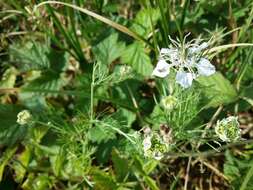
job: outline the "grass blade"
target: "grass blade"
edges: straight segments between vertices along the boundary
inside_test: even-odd
[[[140,41],[142,41],[144,42],[153,48],[151,44],[146,40],[137,34],[130,30],[128,28],[113,21],[100,15],[88,10],[84,8],[78,7],[78,6],[67,3],[56,1],[47,1],[40,3],[34,7],[34,11],[36,11],[36,9],[43,5],[50,4],[58,4],[73,8],[74,9],[86,14],[114,28]]]

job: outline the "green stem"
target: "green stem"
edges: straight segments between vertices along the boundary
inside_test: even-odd
[[[91,123],[92,123],[94,115],[93,117],[93,115],[94,109],[93,111],[94,103],[94,94],[95,78],[95,73],[97,64],[95,64],[94,66],[93,64],[92,76],[92,80],[90,88],[91,91],[90,96],[90,119]]]

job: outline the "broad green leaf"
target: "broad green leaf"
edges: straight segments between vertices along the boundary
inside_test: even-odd
[[[6,145],[6,144],[10,145],[14,144],[17,140],[22,139],[26,133],[26,128],[24,127],[19,126],[16,122],[17,118],[17,114],[22,110],[22,107],[17,105],[7,105],[0,104],[0,145]]]
[[[117,132],[109,128],[109,126],[97,125],[93,127],[88,131],[88,138],[93,142],[101,143],[102,142],[107,142],[108,140],[116,138],[115,133]]]
[[[144,180],[146,184],[150,187],[151,190],[159,190],[158,186],[157,186],[155,181],[151,178],[148,176],[144,176]]]
[[[153,111],[150,116],[151,122],[157,125],[153,126],[158,129],[160,125],[160,123],[165,123],[167,122],[166,117],[166,116],[160,105],[155,105]]]
[[[32,185],[34,181],[35,177],[34,173],[29,173],[22,185],[22,189],[27,190],[33,190]]]
[[[23,87],[30,89],[34,89],[47,90],[58,90],[66,84],[68,80],[66,76],[62,73],[67,65],[68,55],[61,52],[57,52],[57,51],[52,49],[49,54],[48,56],[48,60],[50,63],[50,70],[47,71],[42,73],[41,76],[32,81]]]
[[[19,92],[19,98],[20,102],[28,108],[36,111],[41,111],[45,109],[46,107],[47,109],[47,105],[46,98],[42,95],[34,95],[37,93],[31,92],[33,93],[29,92],[22,92],[22,90],[20,94]]]
[[[128,127],[131,127],[132,123],[136,120],[136,114],[133,112],[128,110],[121,107],[117,110],[117,111],[113,116],[116,120],[121,121]]]
[[[159,163],[155,160],[149,160],[148,162],[144,164],[143,168],[146,174],[150,174],[156,167],[158,164]]]
[[[240,94],[241,97],[244,97],[248,98],[253,99],[253,85],[249,85],[251,86],[243,87]]]
[[[94,182],[95,182],[95,186],[94,189],[109,190],[117,189],[117,185],[115,181],[112,176],[108,175],[107,173],[102,171],[103,170],[93,170],[92,174]]]
[[[7,148],[7,149],[3,154],[0,159],[0,183],[2,180],[3,174],[5,166],[7,165],[9,161],[13,156],[15,153],[17,149],[17,146],[13,146],[15,147],[11,147]]]
[[[136,156],[134,160],[134,165],[133,165],[136,172],[143,176],[146,176],[146,173],[143,168],[144,165],[143,160],[140,159],[140,157]]]
[[[10,56],[10,61],[14,64],[18,66],[18,67],[21,71],[40,70],[48,69],[50,66],[50,64],[48,60],[47,55],[49,53],[49,49],[48,46],[42,44],[37,42],[28,42],[24,44],[19,43],[15,43],[11,45],[9,50]]]
[[[52,158],[52,165],[53,171],[55,175],[56,176],[60,176],[61,174],[61,172],[64,166],[64,162],[66,161],[66,153],[65,149],[61,148],[60,147],[59,153],[55,156]]]
[[[23,89],[33,89],[36,94],[36,89],[38,89],[37,95],[38,94],[47,94],[47,91],[54,90],[60,90],[64,83],[64,79],[62,82],[62,80],[59,76],[52,74],[54,73],[49,73],[45,75],[39,78],[38,78],[32,82],[27,86]],[[45,92],[42,91],[45,90]]]
[[[113,165],[116,175],[117,181],[122,182],[130,171],[129,170],[130,166],[129,168],[129,162],[127,158],[121,155],[120,154],[115,148],[112,152],[112,157]]]
[[[7,69],[4,73],[1,79],[0,84],[0,88],[13,88],[15,84],[17,71],[14,67],[11,67]]]
[[[95,157],[96,155],[96,159],[100,164],[107,163],[110,158],[111,158],[111,154],[112,150],[115,146],[115,145],[119,143],[120,142],[116,139],[111,139],[113,140],[108,140],[108,141],[104,143],[100,143],[96,150]]]
[[[17,105],[5,104],[0,104],[0,121],[1,125],[0,130],[6,129],[18,123],[16,123],[17,118],[17,114],[22,110],[22,107]]]
[[[155,29],[155,26],[158,20],[160,16],[159,10],[158,9],[146,8],[137,13],[136,17],[133,21],[133,25],[131,26],[131,30],[134,31],[140,35],[145,37],[146,39],[148,36],[152,31],[152,23],[154,26],[153,26]]]
[[[40,111],[48,107],[45,98],[46,97],[57,96],[54,94],[52,94],[48,92],[54,90],[58,91],[64,86],[68,83],[69,80],[64,72],[66,68],[68,60],[68,54],[65,53],[60,51],[59,52],[53,49],[49,49],[48,52],[46,59],[49,65],[47,69],[34,79],[30,81],[26,81],[25,85],[22,86],[21,94],[20,92],[19,94],[19,98],[22,103],[28,107],[35,110]],[[29,91],[29,89],[33,91],[32,93],[27,91]]]
[[[108,65],[112,63],[115,60],[120,57],[125,49],[125,43],[118,40],[118,33],[114,33],[112,34],[101,42],[96,46],[93,49],[93,51],[97,59],[98,60],[102,63],[106,65]]]
[[[52,178],[47,174],[41,174],[37,176],[34,180],[32,185],[32,189],[35,190],[40,190],[51,189],[52,184],[50,183],[52,183],[50,178]]]
[[[31,149],[29,147],[25,147],[25,150],[17,156],[17,162],[14,162],[13,166],[12,167],[14,168],[15,174],[15,181],[19,183],[21,183],[22,182],[24,178],[26,173],[26,169],[28,166],[29,162],[31,158]]]
[[[130,65],[131,65],[134,70],[138,73],[144,76],[150,76],[152,72],[153,68],[150,58],[146,52],[145,53],[145,48],[143,44],[137,41],[132,44],[128,46],[127,47],[123,54],[121,58],[123,63]]]
[[[7,69],[6,69],[1,78],[0,83],[0,89],[11,88],[13,88],[15,86],[16,80],[16,76],[18,73],[18,71],[12,66]],[[9,94],[8,93],[4,94],[6,95],[0,96],[0,101],[3,103],[8,102],[9,98]]]
[[[42,110],[45,108],[47,108],[46,97],[57,96],[56,94],[52,93],[49,92],[52,91],[58,91],[64,86],[68,83],[68,79],[62,74],[60,74],[52,72],[46,72],[46,73],[27,84],[22,87],[22,90],[20,94],[19,92],[19,98],[22,103],[31,109],[38,110]]]
[[[253,105],[253,85],[245,87],[243,87],[240,94],[240,97],[250,104],[252,107]]]
[[[237,99],[237,93],[235,89],[231,83],[230,82],[230,81],[223,77],[224,76],[220,73],[216,73],[208,77],[204,77],[204,76],[198,78],[197,80],[203,89],[203,92],[206,98],[207,98],[207,102],[205,106],[206,108],[211,107],[215,107],[223,104],[227,104],[231,103]]]
[[[51,48],[47,56],[47,58],[50,64],[50,71],[53,71],[56,75],[56,73],[60,75],[59,73],[65,70],[68,65],[69,58],[69,54],[63,51],[59,51],[52,48]]]

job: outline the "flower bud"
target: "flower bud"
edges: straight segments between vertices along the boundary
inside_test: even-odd
[[[170,111],[176,106],[177,102],[177,98],[176,98],[173,96],[170,95],[165,97],[161,100],[161,103],[164,108],[165,109],[169,111]]]
[[[131,67],[126,65],[123,65],[121,66],[119,71],[121,76],[128,75],[131,71]]]
[[[29,111],[28,110],[24,110],[20,112],[17,114],[17,123],[21,125],[23,125],[27,124],[30,119],[31,119],[31,115]]]

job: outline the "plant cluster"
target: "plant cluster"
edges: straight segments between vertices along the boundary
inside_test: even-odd
[[[85,189],[108,190],[149,190],[233,189],[247,190],[253,189],[253,168],[252,164],[253,134],[253,85],[253,65],[252,36],[253,4],[251,0],[240,1],[226,0],[217,1],[165,0],[125,1],[90,0],[32,1],[7,0],[0,3],[0,126],[0,189],[9,190],[19,189],[30,190],[80,190]]]

